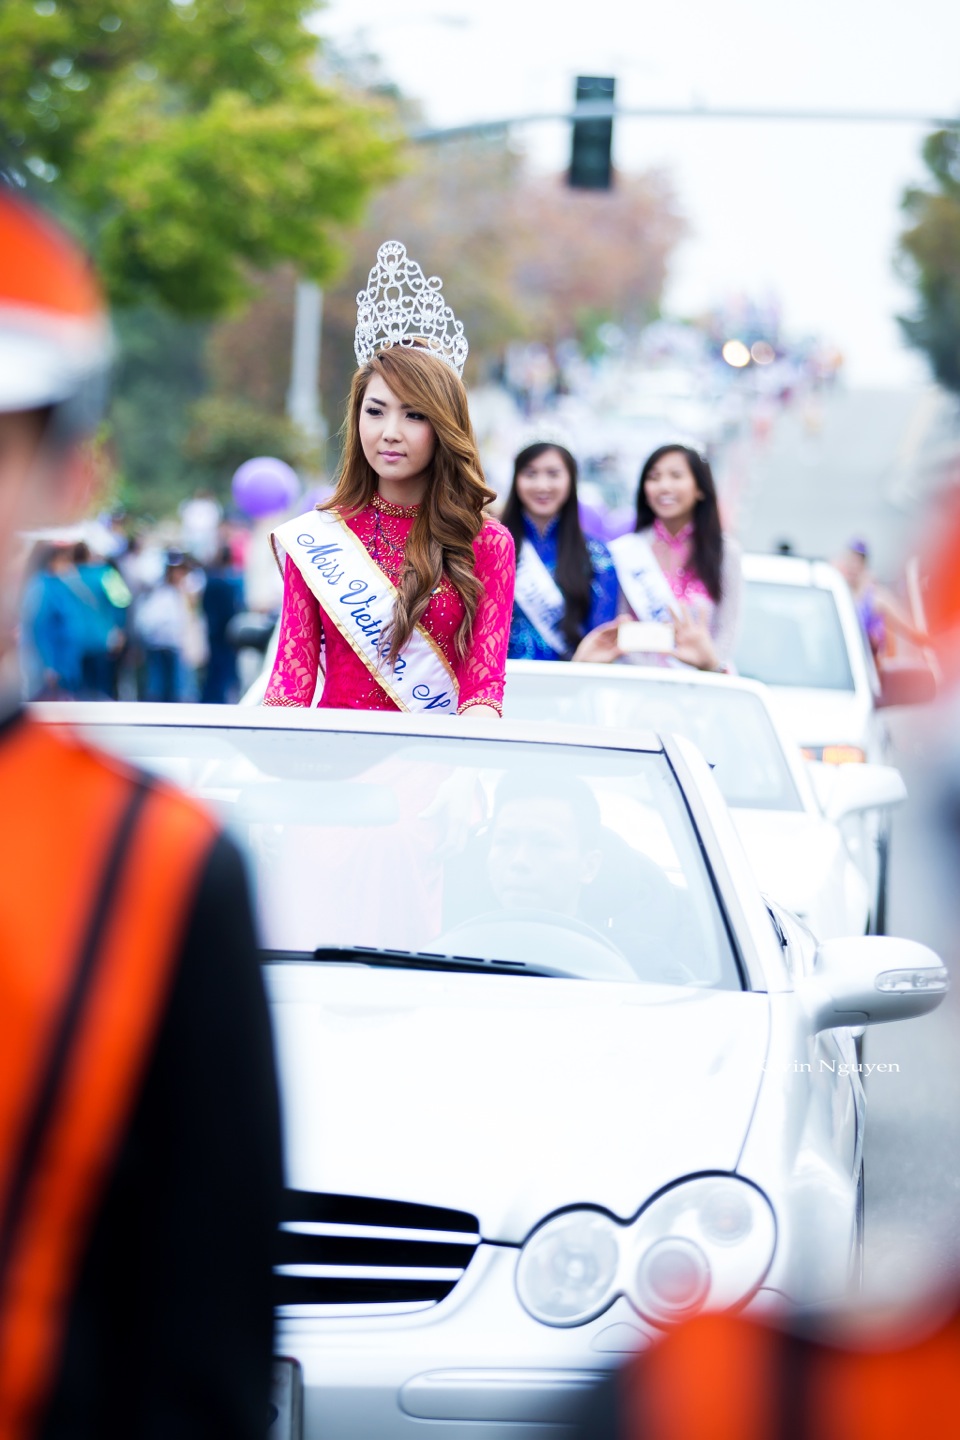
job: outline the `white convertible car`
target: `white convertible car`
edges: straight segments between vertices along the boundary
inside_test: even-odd
[[[881,765],[815,767],[829,773],[823,801],[812,783],[811,767],[777,720],[765,686],[742,678],[682,669],[511,660],[505,699],[506,718],[672,731],[692,740],[710,763],[763,892],[803,918],[820,939],[859,934],[875,928],[871,871],[862,864],[862,847],[850,845],[843,829],[866,813],[889,809],[907,797],[900,771]]]
[[[884,762],[891,749],[883,709],[932,700],[937,685],[928,664],[887,664],[879,674],[847,583],[831,564],[792,555],[747,555],[743,557],[744,589],[742,622],[735,660],[738,672],[768,685],[773,709],[812,761],[828,762],[817,767],[816,782],[828,805],[839,767],[866,762]],[[884,929],[889,867],[889,816],[873,810],[851,818],[844,826],[846,837],[869,881],[875,928]]]
[[[287,1144],[287,1191],[277,1274],[279,1317],[275,1434],[289,1440],[417,1437],[545,1440],[563,1433],[579,1391],[617,1357],[706,1306],[760,1310],[820,1305],[842,1294],[858,1267],[865,1100],[848,1026],[919,1015],[941,1001],[947,976],[935,954],[910,941],[865,937],[816,944],[802,924],[766,909],[711,771],[690,743],[650,733],[339,712],[112,705],[43,707],[38,711],[185,785],[225,818],[254,864],[278,1047]]]

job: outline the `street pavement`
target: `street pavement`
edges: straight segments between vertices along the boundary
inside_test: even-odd
[[[781,541],[789,541],[797,553],[830,558],[852,537],[865,538],[873,553],[875,570],[882,576],[892,576],[903,562],[905,545],[916,543],[922,528],[927,502],[936,488],[947,454],[960,451],[953,403],[933,386],[908,390],[833,391],[815,399],[800,400],[776,421],[766,441],[754,439],[732,449],[725,478],[732,525],[747,550],[771,551]]]
[[[864,1296],[905,1299],[960,1270],[960,827],[950,828],[944,817],[943,723],[935,713],[900,711],[890,717],[894,761],[903,771],[911,798],[894,816],[887,932],[923,941],[944,957],[953,975],[955,990],[937,1013],[916,1021],[873,1027],[865,1039],[865,1061],[897,1065],[900,1069],[867,1077],[868,1114],[865,1147],[866,1225]],[[728,505],[745,549],[767,550],[787,538],[798,553],[830,557],[852,536],[864,537],[874,553],[876,573],[893,582],[935,515],[935,497],[946,458],[957,449],[952,405],[930,388],[910,391],[834,392],[807,411],[802,404],[780,419],[765,443],[746,445],[727,465]]]
[[[960,1276],[960,923],[960,833],[944,812],[944,774],[938,762],[938,735],[928,715],[902,713],[893,719],[894,757],[905,775],[910,798],[894,820],[888,931],[927,943],[947,961],[954,989],[937,1012],[920,1020],[876,1027],[865,1038],[865,1060],[898,1063],[900,1071],[869,1076],[865,1082],[868,1104],[865,1156],[866,1204],[865,1286],[895,1294],[939,1282],[948,1271]]]

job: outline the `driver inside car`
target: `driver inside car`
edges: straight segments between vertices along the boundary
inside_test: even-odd
[[[496,790],[486,870],[496,903],[505,908],[548,910],[569,917],[579,916],[582,892],[597,877],[603,859],[599,845],[600,815],[596,799],[583,780],[548,777],[526,777],[514,774],[504,776]]]
[[[507,772],[495,787],[491,818],[461,855],[448,862],[446,895],[448,928],[430,943],[433,951],[542,968],[544,973],[581,978],[628,980],[636,978],[629,961],[613,940],[599,930],[592,916],[584,914],[593,883],[604,871],[605,861],[599,805],[588,785],[581,779],[528,768],[527,773]]]
[[[655,861],[630,847],[625,838],[603,825],[598,798],[583,779],[544,772],[507,772],[498,782],[485,839],[486,904],[474,880],[474,925],[466,921],[437,940],[435,945],[481,943],[504,946],[505,935],[488,928],[496,919],[561,924],[574,934],[567,946],[576,957],[576,934],[589,946],[598,941],[606,953],[606,978],[637,978],[686,984],[689,974],[677,965],[673,951],[683,926],[675,888]],[[542,957],[560,963],[558,936],[552,936]],[[518,958],[529,953],[530,937],[513,936]],[[597,965],[596,951],[592,962],[580,962],[592,973]]]
[[[461,858],[448,868],[448,897],[460,901],[446,909],[447,929],[432,942],[436,948],[471,951],[471,947],[520,960],[539,954],[540,962],[562,965],[560,950],[564,950],[575,974],[686,983],[690,975],[679,962],[683,947],[683,915],[676,890],[656,860],[634,849],[623,836],[602,824],[599,802],[590,785],[581,778],[530,770],[506,772],[495,788],[490,820]],[[542,933],[544,926],[565,928],[567,938]],[[540,935],[516,927],[538,925]],[[479,865],[483,866],[483,880],[478,884]]]

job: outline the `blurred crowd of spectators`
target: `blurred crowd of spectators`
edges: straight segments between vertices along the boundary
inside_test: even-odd
[[[21,618],[24,691],[29,699],[97,699],[231,703],[240,698],[237,653],[229,638],[230,621],[245,608],[244,566],[250,542],[250,528],[225,520],[218,501],[203,491],[181,505],[178,526],[166,535],[137,530],[121,512],[84,527],[81,535],[53,533],[33,538]]]

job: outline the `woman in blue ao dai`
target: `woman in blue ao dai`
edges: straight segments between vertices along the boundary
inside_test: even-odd
[[[604,543],[584,535],[580,522],[577,497],[577,464],[572,454],[559,444],[540,442],[526,446],[515,458],[513,481],[501,520],[513,536],[517,553],[518,573],[508,652],[509,658],[551,661],[569,659],[584,635],[617,615],[618,581],[610,553]]]

